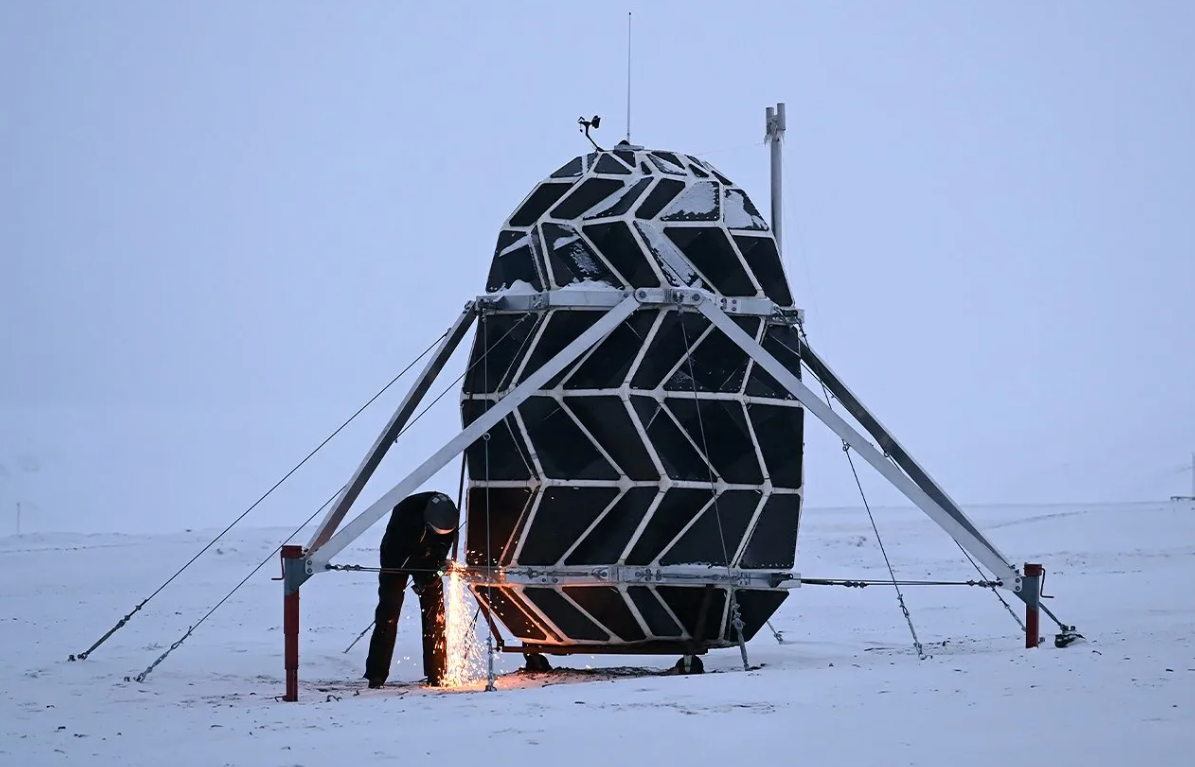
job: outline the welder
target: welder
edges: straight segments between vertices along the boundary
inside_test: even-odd
[[[442,578],[458,531],[460,511],[447,495],[437,492],[422,492],[408,496],[393,508],[381,545],[378,602],[364,677],[370,688],[380,688],[388,678],[397,634],[397,624],[408,580],[419,600],[422,624],[423,668],[429,685],[440,686],[447,666],[447,649],[444,634],[444,592]]]

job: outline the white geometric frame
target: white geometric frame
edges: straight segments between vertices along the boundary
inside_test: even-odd
[[[541,310],[554,306],[564,308],[610,308],[601,318],[399,482],[336,533],[336,529],[351,506],[347,491],[321,524],[304,554],[304,567],[286,581],[288,594],[317,572],[323,572],[337,554],[386,515],[403,498],[414,491],[517,408],[529,396],[589,350],[640,307],[672,307],[699,311],[843,440],[995,576],[1001,585],[1028,603],[1036,596],[1023,592],[1021,572],[923,470],[908,458],[905,465],[915,467],[916,479],[896,463],[880,451],[785,368],[783,364],[731,320],[730,314],[755,314],[784,315],[784,310],[767,300],[723,298],[700,288],[644,288],[635,290],[551,291],[535,294],[484,296],[471,303],[451,330],[349,484],[363,486],[393,440],[387,438],[418,403],[472,321],[473,313],[491,308]],[[791,588],[799,584],[799,576],[792,573],[762,574],[758,571],[718,570],[677,566],[665,568],[605,568],[606,574],[593,573],[592,568],[504,568],[473,577],[488,584],[541,582],[543,578],[581,579],[587,582],[630,583],[651,578],[657,582],[737,584],[759,588]],[[906,459],[907,454],[818,357],[819,368],[850,398],[854,411],[867,415],[873,434],[885,445],[895,446]]]

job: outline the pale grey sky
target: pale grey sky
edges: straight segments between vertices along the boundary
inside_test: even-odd
[[[0,533],[21,502],[27,530],[135,530],[214,526],[230,520],[450,324],[465,300],[482,290],[498,227],[534,183],[588,146],[574,125],[578,115],[602,114],[601,140],[614,144],[625,126],[625,12],[635,11],[633,139],[641,143],[705,156],[767,208],[768,158],[762,143],[764,107],[786,101],[786,263],[814,345],[945,487],[963,503],[1161,498],[1190,488],[1182,469],[1195,445],[1191,328],[1195,319],[1195,4],[1180,2],[678,2],[65,2],[0,3]],[[393,391],[251,520],[264,525],[301,521],[346,479],[402,392]],[[810,506],[856,503],[850,471],[829,431],[809,427],[806,497]],[[459,427],[455,390],[398,447],[379,481],[387,486]],[[866,468],[867,491],[880,502],[898,499]],[[455,495],[455,466],[436,483]]]

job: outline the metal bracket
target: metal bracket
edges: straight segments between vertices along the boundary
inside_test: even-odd
[[[286,556],[289,552],[284,551],[282,559],[282,578],[284,590],[284,595],[289,595],[297,591],[304,582],[310,577],[311,571],[310,560],[303,556],[293,557]]]

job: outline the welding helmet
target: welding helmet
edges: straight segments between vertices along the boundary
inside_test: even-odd
[[[459,510],[449,497],[442,493],[436,493],[430,497],[424,512],[424,519],[427,526],[430,530],[440,535],[447,535],[452,533],[456,530],[459,523]]]

